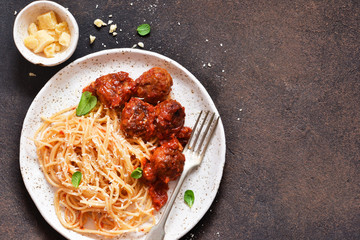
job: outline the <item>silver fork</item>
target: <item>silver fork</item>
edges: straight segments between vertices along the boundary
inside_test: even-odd
[[[146,240],[162,240],[165,235],[165,224],[173,205],[174,201],[176,198],[183,182],[191,170],[200,165],[204,156],[210,141],[215,130],[219,119],[218,115],[215,120],[215,113],[210,114],[209,110],[206,112],[204,117],[202,117],[204,111],[201,111],[199,115],[193,128],[193,130],[189,140],[183,151],[186,159],[182,175],[181,175],[175,188],[170,198],[167,203],[164,211],[160,220],[157,225],[154,226],[147,235]]]

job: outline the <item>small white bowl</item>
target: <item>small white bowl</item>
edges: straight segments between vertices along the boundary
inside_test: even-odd
[[[79,37],[79,30],[78,25],[74,17],[67,9],[60,5],[54,2],[50,1],[34,1],[28,5],[23,9],[19,12],[15,20],[13,31],[13,36],[15,44],[18,49],[25,59],[35,64],[46,66],[54,66],[60,64],[69,59],[76,49]],[[35,54],[24,45],[24,40],[28,35],[28,27],[31,23],[36,21],[37,16],[52,10],[55,12],[57,16],[59,21],[66,21],[68,25],[70,31],[71,39],[70,45],[65,49],[61,51],[56,53],[54,57],[50,58],[45,57],[43,53],[39,54]]]

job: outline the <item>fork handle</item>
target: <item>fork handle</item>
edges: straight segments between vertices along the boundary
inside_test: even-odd
[[[165,224],[172,208],[174,202],[177,196],[184,181],[188,174],[193,168],[197,166],[197,164],[190,163],[190,162],[187,164],[186,160],[185,163],[182,175],[180,177],[172,194],[166,205],[165,209],[159,222],[154,226],[152,228],[147,235],[146,240],[163,240],[165,235]]]

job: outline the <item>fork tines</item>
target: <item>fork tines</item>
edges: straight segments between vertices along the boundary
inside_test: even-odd
[[[201,111],[199,115],[193,128],[193,130],[188,143],[185,148],[196,153],[197,154],[202,158],[204,155],[217,125],[219,118],[219,116],[215,117],[215,113],[211,113],[210,111]],[[204,112],[204,117],[203,115]]]

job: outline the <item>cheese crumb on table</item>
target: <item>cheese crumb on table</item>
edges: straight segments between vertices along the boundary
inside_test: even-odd
[[[90,35],[89,38],[90,44],[91,44],[95,41],[96,37],[92,35]]]
[[[31,77],[33,77],[37,76],[35,73],[29,72],[29,74],[27,74]]]
[[[113,24],[111,25],[110,26],[109,33],[111,33],[115,32],[117,28],[117,24]]]
[[[96,19],[95,21],[94,19],[94,25],[98,27],[99,28],[101,28],[103,26],[107,26],[107,24],[100,19]]]
[[[142,48],[144,48],[144,43],[142,42],[138,42],[138,44],[137,45]]]

